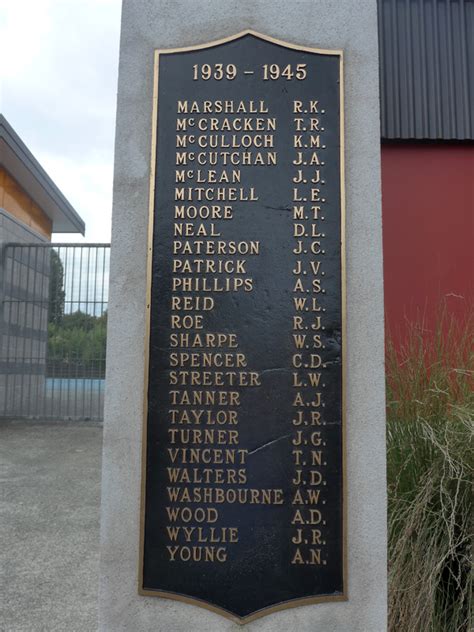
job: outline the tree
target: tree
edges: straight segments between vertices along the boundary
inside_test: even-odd
[[[64,269],[63,264],[57,252],[52,248],[50,252],[50,268],[49,291],[49,312],[48,321],[53,324],[60,325],[63,319],[64,313],[65,296],[64,285]]]

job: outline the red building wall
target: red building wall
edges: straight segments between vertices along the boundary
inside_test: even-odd
[[[401,142],[382,144],[382,196],[386,322],[388,332],[403,331],[406,322],[424,319],[427,327],[432,327],[440,308],[445,300],[448,311],[456,316],[464,316],[474,305],[474,144]]]

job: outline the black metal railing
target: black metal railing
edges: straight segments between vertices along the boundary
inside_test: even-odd
[[[1,340],[0,355],[0,416],[12,418],[29,417],[51,419],[102,419],[105,384],[105,366],[110,248],[110,244],[10,244],[3,244],[0,271]]]

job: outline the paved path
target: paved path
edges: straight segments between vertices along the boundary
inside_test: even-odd
[[[0,422],[0,462],[1,468],[0,525],[0,565],[2,576],[0,590],[0,631],[8,632],[97,632],[97,598],[99,530],[100,477],[102,430],[99,424],[88,423]]]

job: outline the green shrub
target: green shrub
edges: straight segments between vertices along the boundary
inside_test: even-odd
[[[391,632],[469,632],[472,624],[472,596],[473,580],[472,565],[473,505],[473,421],[474,417],[472,331],[473,319],[469,318],[460,325],[443,314],[434,333],[412,326],[404,345],[387,344],[387,467],[389,507],[389,628]]]
[[[79,378],[83,377],[96,378],[103,378],[105,374],[105,362],[107,327],[107,312],[98,317],[86,314],[80,311],[63,315],[60,324],[50,322],[48,326],[48,376],[59,377],[63,376]]]

